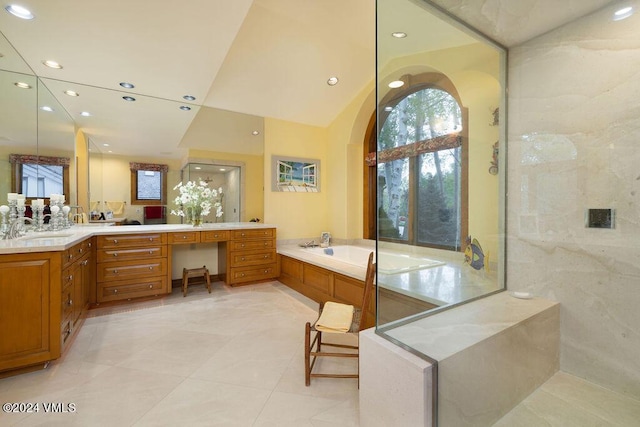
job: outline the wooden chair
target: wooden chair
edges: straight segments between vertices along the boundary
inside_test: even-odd
[[[316,329],[317,324],[323,311],[324,303],[321,302],[318,319],[312,324],[308,321],[305,326],[305,384],[309,387],[311,378],[359,378],[359,373],[350,374],[312,373],[317,357],[359,358],[359,346],[333,343],[329,342],[322,342],[323,332]],[[354,307],[350,329],[344,332],[332,332],[330,335],[334,333],[358,334],[363,328],[364,320],[371,298],[371,294],[373,289],[375,276],[375,263],[373,262],[374,252],[369,255],[364,285],[362,301],[360,307]],[[323,347],[336,347],[347,350],[343,352],[327,352],[322,350]],[[312,332],[315,332],[315,337],[311,340]]]

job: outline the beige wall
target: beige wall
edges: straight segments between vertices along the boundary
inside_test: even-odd
[[[265,121],[264,191],[265,211],[264,222],[278,226],[278,239],[319,238],[323,231],[329,231],[329,212],[328,200],[332,196],[328,185],[329,163],[327,156],[328,144],[328,132],[326,128],[317,127],[268,118]],[[320,160],[320,192],[314,193],[299,193],[275,192],[271,190],[271,183],[272,177],[271,164],[273,155]]]
[[[172,187],[180,181],[180,160],[148,157],[128,157],[106,154],[102,154],[102,177],[92,174],[92,179],[98,180],[102,180],[102,201],[126,202],[124,216],[129,220],[135,220],[143,222],[143,218],[142,205],[131,205],[130,194],[131,179],[129,162],[135,162],[166,164],[170,167],[167,176],[167,187],[168,211],[171,209],[172,201],[177,195]],[[167,223],[180,223],[179,218],[171,215],[167,211]]]

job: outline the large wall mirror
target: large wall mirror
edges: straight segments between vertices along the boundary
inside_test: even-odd
[[[76,201],[74,179],[75,175],[74,154],[74,122],[68,114],[41,80],[37,78],[4,36],[0,34],[0,83],[3,95],[0,99],[0,166],[0,203],[6,203],[6,194],[10,192],[23,193],[28,199],[47,198],[51,193],[66,194],[67,202],[73,205]]]
[[[368,156],[369,181],[377,182],[376,193],[369,196],[377,201],[378,281],[378,330],[392,337],[397,327],[457,305],[504,289],[504,220],[505,208],[504,122],[506,53],[504,49],[463,26],[427,2],[420,0],[377,0],[377,22],[377,146],[370,149],[376,154]],[[397,252],[413,254],[398,257]]]

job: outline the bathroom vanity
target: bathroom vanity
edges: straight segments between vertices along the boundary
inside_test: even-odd
[[[172,292],[172,245],[218,243],[218,265],[220,278],[229,285],[236,286],[277,278],[276,230],[273,226],[251,223],[204,224],[200,229],[185,225],[151,225],[112,227],[77,227],[53,233],[32,233],[17,239],[0,241],[0,378],[31,370],[41,369],[50,361],[60,357],[80,328],[85,313],[93,305],[117,301],[124,302],[138,298],[164,295]]]

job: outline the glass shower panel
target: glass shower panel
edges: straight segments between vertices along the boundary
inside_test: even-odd
[[[399,337],[397,329],[425,317],[504,289],[504,242],[505,146],[504,119],[506,50],[448,15],[427,0],[377,0],[377,115],[378,301],[377,331],[384,335]],[[413,267],[394,268],[399,256]]]

